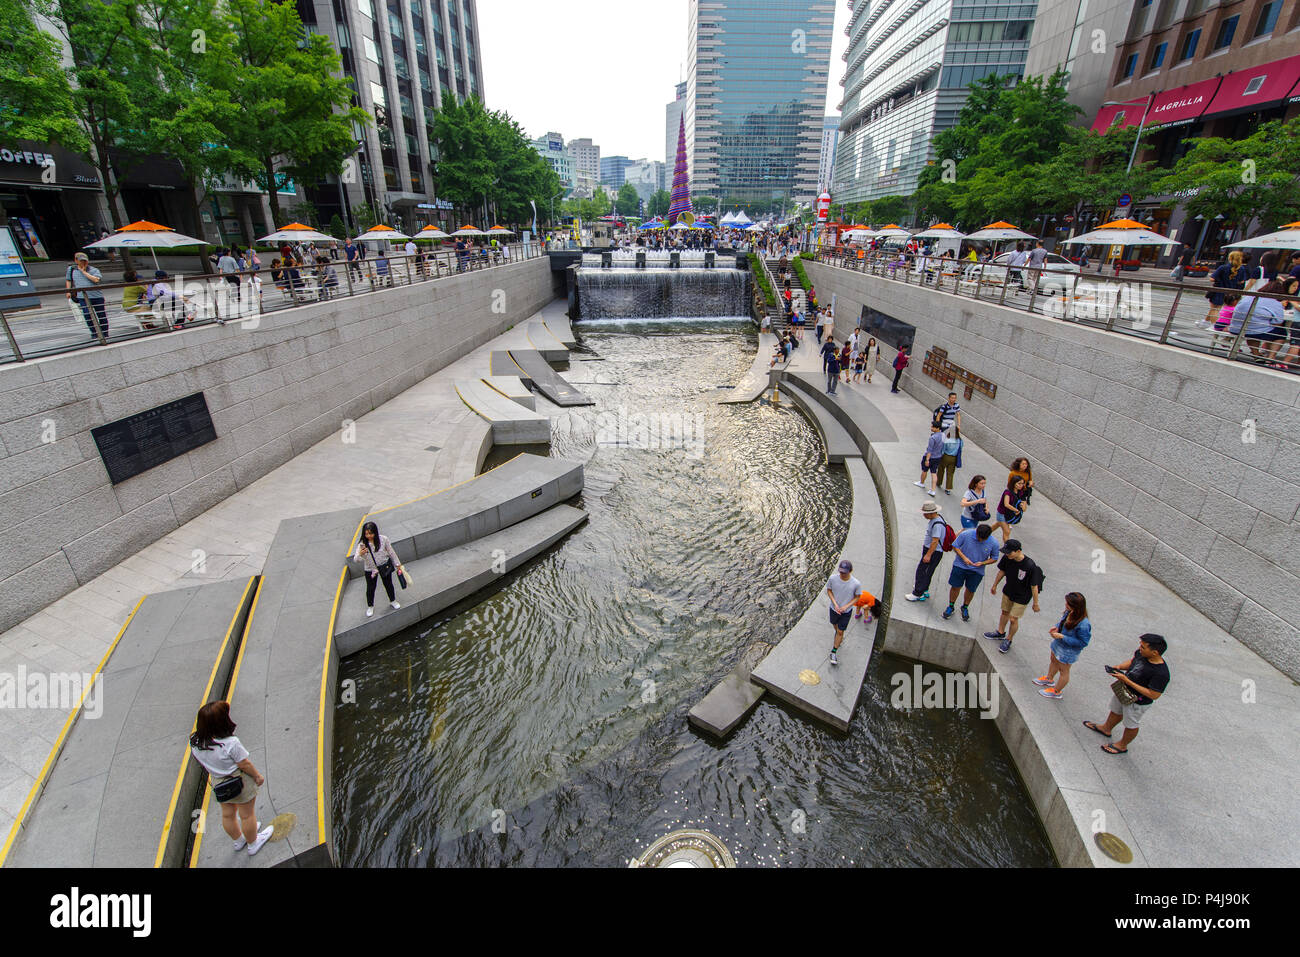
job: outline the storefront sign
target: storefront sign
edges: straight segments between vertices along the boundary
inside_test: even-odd
[[[8,228],[0,228],[0,278],[25,278],[27,274],[20,251],[12,233]]]

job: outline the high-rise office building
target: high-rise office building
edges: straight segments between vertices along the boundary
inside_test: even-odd
[[[1111,78],[1111,69],[1115,56],[1115,44],[1124,37],[1135,5],[1132,0],[1040,0],[1025,64],[1025,76],[1049,76],[1058,69],[1067,72],[1068,100],[1083,110],[1079,123],[1090,123],[1104,97]]]
[[[567,147],[573,158],[576,185],[575,196],[592,197],[600,181],[601,164],[600,147],[589,138],[569,140]]]
[[[1006,3],[993,0],[885,0],[873,3],[856,0],[846,33],[851,38],[846,52],[840,140],[835,166],[836,201],[856,202],[915,192],[920,174],[931,158],[934,134],[954,125],[969,93],[969,85],[991,74],[1023,76],[1037,2]]]
[[[691,0],[688,28],[688,73],[685,117],[692,196],[717,196],[723,208],[743,207],[754,219],[816,198],[817,159],[822,130],[835,0]]]
[[[632,184],[636,188],[639,198],[648,201],[655,192],[665,188],[665,165],[662,161],[642,159],[634,162],[627,167],[624,174],[624,182]]]
[[[600,158],[600,185],[611,187],[616,190],[623,185],[625,178],[625,171],[634,161],[627,156],[619,155]]]
[[[686,102],[687,84],[684,80],[676,85],[674,101],[668,103],[665,108],[666,118],[665,130],[666,132],[664,162],[671,168],[675,162],[677,141],[679,128]]]
[[[819,158],[818,177],[818,194],[830,190],[833,179],[834,160],[839,138],[840,116],[827,116],[824,121]]]
[[[297,0],[297,7],[309,31],[330,37],[341,54],[343,74],[353,79],[357,104],[374,117],[374,125],[362,131],[354,175],[306,190],[324,220],[339,209],[341,192],[350,208],[367,201],[396,227],[417,228],[424,224],[446,220],[451,205],[436,200],[436,149],[432,132],[434,112],[445,102],[484,96],[480,58],[476,0]]]
[[[552,167],[559,178],[567,196],[573,194],[578,186],[576,164],[572,153],[566,146],[561,133],[551,131],[532,141],[532,146]]]

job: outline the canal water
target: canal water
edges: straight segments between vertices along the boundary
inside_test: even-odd
[[[584,321],[567,376],[597,404],[564,411],[555,422],[551,454],[585,462],[586,486],[579,503],[591,520],[550,552],[503,580],[502,588],[343,661],[340,678],[354,683],[356,700],[336,709],[333,787],[336,840],[342,864],[353,866],[623,866],[663,833],[685,826],[705,827],[723,838],[741,866],[1036,866],[1054,863],[1046,839],[994,725],[974,712],[891,709],[889,676],[913,664],[881,654],[873,661],[852,728],[845,735],[814,724],[768,696],[727,742],[720,745],[688,727],[686,713],[735,663],[751,641],[779,641],[824,586],[848,528],[850,489],[843,468],[825,466],[819,436],[797,411],[760,404],[725,406],[716,403],[748,367],[758,343],[751,322],[693,319],[655,322]]]

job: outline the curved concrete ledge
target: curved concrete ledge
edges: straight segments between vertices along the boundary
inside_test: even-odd
[[[399,632],[502,580],[503,576],[558,542],[588,519],[587,512],[565,505],[557,505],[502,530],[405,565],[410,575],[409,588],[397,592],[401,609],[393,610],[387,606],[382,588],[378,590],[375,617],[365,617],[365,580],[355,579],[346,584],[336,623],[334,637],[339,658],[349,656]]]
[[[509,350],[496,350],[491,352],[489,363],[491,376],[511,376],[520,378],[524,385],[531,389],[533,385],[533,380],[514,358]]]
[[[195,713],[215,690],[224,690],[251,602],[255,577],[190,587],[146,596],[116,644],[48,776],[41,798],[4,861],[8,867],[130,867],[179,866],[188,837],[191,816],[202,781],[201,768],[186,756],[178,765],[176,745],[193,724]]]
[[[760,333],[757,352],[750,368],[729,394],[719,400],[719,404],[735,404],[751,402],[757,399],[769,387],[772,369],[769,364],[777,342],[776,336],[770,333]]]
[[[516,365],[523,370],[523,376],[531,380],[531,385],[553,403],[563,407],[585,405],[595,405],[594,401],[577,390],[551,367],[541,353],[535,350],[510,350],[510,355]],[[498,374],[495,365],[492,374]]]
[[[827,464],[843,464],[847,458],[861,456],[857,442],[846,430],[826,407],[810,398],[803,390],[787,380],[784,384],[784,391],[787,396],[793,399],[817,428],[822,438]]]
[[[481,380],[494,390],[516,403],[531,411],[536,411],[536,400],[534,395],[518,376],[487,376]]]
[[[503,464],[464,483],[394,507],[365,514],[352,530],[346,552],[338,557],[348,559],[350,578],[362,575],[362,565],[351,560],[364,521],[375,520],[404,563],[417,561],[497,532],[578,495],[584,486],[584,467],[582,463],[521,453]]]
[[[498,445],[545,444],[550,442],[551,428],[549,417],[537,413],[510,399],[480,379],[455,381],[455,388],[462,401],[491,426],[493,443]]]
[[[562,300],[544,308],[540,314],[549,332],[566,347],[571,349],[577,345],[577,340],[572,330],[571,322],[565,312],[567,305]]]
[[[855,709],[875,641],[878,621],[865,626],[862,619],[852,619],[840,649],[838,666],[828,663],[834,633],[829,621],[829,599],[823,586],[802,618],[754,670],[750,679],[799,709],[840,731],[847,731]],[[854,456],[844,462],[852,484],[853,503],[850,525],[840,557],[852,561],[855,575],[867,590],[880,597],[885,590],[886,544],[883,516],[873,480],[863,460]]]
[[[569,350],[551,331],[543,320],[539,318],[533,318],[526,323],[525,333],[532,348],[537,351],[549,362],[564,362],[568,360]]]

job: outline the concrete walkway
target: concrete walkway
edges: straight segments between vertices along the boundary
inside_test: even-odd
[[[137,554],[0,635],[0,672],[94,672],[141,596],[199,583],[241,578],[260,573],[279,524],[285,519],[370,504],[371,511],[393,506],[472,478],[482,466],[490,426],[463,404],[452,385],[456,380],[488,375],[490,352],[521,340],[523,322],[356,421],[354,441],[345,443],[342,433],[321,442]],[[6,841],[68,719],[67,709],[0,709],[0,842]],[[559,411],[544,400],[537,400],[547,413]],[[189,728],[177,728],[178,741]]]
[[[902,600],[911,587],[925,522],[919,509],[931,496],[915,486],[931,413],[905,394],[891,395],[889,370],[882,365],[873,384],[839,384],[838,393],[865,397],[897,430],[897,442],[871,442],[888,475],[887,503],[892,497],[895,546],[893,592],[885,650],[960,670],[991,671],[1002,679],[999,726],[1050,834],[1074,828],[1093,865],[1111,864],[1091,839],[1098,829],[1116,834],[1133,848],[1135,864],[1164,867],[1289,866],[1299,865],[1300,791],[1300,687],[1039,493],[1015,534],[1047,574],[1039,615],[1028,612],[1010,652],[1004,655],[981,634],[996,627],[1001,597],[990,596],[991,573],[971,606],[972,622],[942,619],[952,558],[947,556],[935,575],[929,603],[919,604]],[[1144,631],[1165,635],[1172,678],[1168,691],[1152,705],[1128,754],[1113,757],[1099,749],[1105,740],[1081,722],[1105,720],[1111,695],[1103,667],[1130,659]],[[1064,606],[1064,593],[1076,590],[1087,596],[1093,639],[1075,666],[1063,700],[1044,699],[1030,680],[1048,668],[1049,635]],[[974,474],[985,474],[992,495],[1005,485],[1007,468],[967,440],[952,495],[936,495],[944,516],[960,530],[960,496]],[[791,362],[791,371],[822,375],[815,339],[808,337]],[[1061,863],[1088,864],[1078,857]]]

